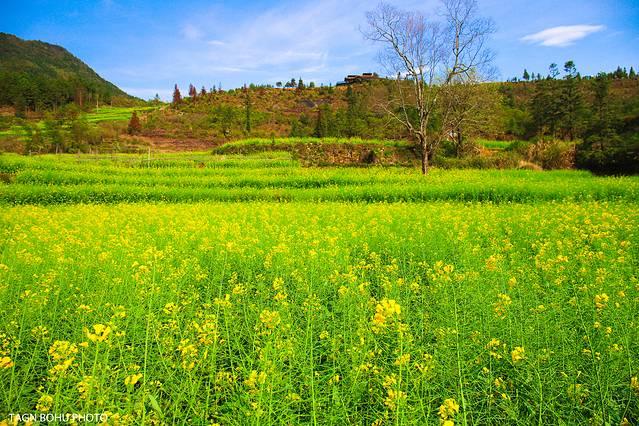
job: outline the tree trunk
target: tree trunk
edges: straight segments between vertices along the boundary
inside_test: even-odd
[[[425,175],[428,173],[429,169],[429,156],[428,149],[425,143],[423,142],[422,141],[421,148],[421,156],[422,154],[421,163],[422,167],[421,168],[422,174]]]

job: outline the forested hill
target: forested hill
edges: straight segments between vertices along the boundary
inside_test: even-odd
[[[27,41],[10,34],[0,33],[0,105],[14,106],[18,112],[29,110],[42,110],[74,102],[81,106],[87,103],[94,103],[98,100],[105,103],[117,102],[124,103],[136,100],[116,86],[102,78],[86,64],[62,47],[40,41]]]

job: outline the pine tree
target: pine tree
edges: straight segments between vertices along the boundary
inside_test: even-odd
[[[574,140],[579,130],[583,106],[583,98],[579,88],[579,84],[577,78],[577,71],[574,61],[567,61],[564,66],[566,74],[562,87],[560,95],[560,108],[561,118],[560,123],[565,136],[568,136],[570,140]]]
[[[202,86],[201,89],[199,97],[200,96],[206,96],[207,94],[207,92],[204,86]]]
[[[636,78],[636,73],[633,67],[631,65],[630,70],[628,76],[628,77],[632,79]]]
[[[175,86],[173,94],[173,104],[175,105],[179,105],[182,101],[182,99],[180,91],[176,83]]]
[[[189,87],[189,97],[193,98],[193,99],[197,97],[197,90],[193,84],[190,84]]]
[[[529,81],[530,80],[530,76],[527,70],[525,69],[524,68],[523,76],[522,76],[525,81]]]

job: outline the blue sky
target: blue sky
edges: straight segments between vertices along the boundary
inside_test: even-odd
[[[376,2],[359,0],[279,0],[236,1],[66,0],[2,0],[0,30],[27,39],[37,39],[62,45],[91,66],[102,76],[132,94],[147,99],[157,93],[168,100],[175,82],[185,91],[189,83],[208,87],[221,83],[223,88],[237,87],[245,83],[273,83],[294,77],[325,84],[340,81],[346,74],[381,70],[375,59],[378,47],[362,39],[359,28],[364,25],[364,12],[375,7]],[[562,64],[571,58],[584,75],[614,69],[618,65],[639,67],[639,0],[513,0],[509,1],[479,0],[481,14],[494,19],[497,29],[491,41],[501,79],[520,76],[524,68],[545,74],[550,63]],[[388,2],[407,10],[421,10],[427,15],[436,10],[437,2],[433,0],[399,0]]]

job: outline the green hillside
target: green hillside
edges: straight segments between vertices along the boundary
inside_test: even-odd
[[[0,33],[0,105],[13,106],[18,112],[42,110],[74,102],[81,106],[100,100],[100,102],[129,103],[136,100],[116,86],[102,78],[86,64],[62,47],[40,41],[27,41],[10,34]]]

